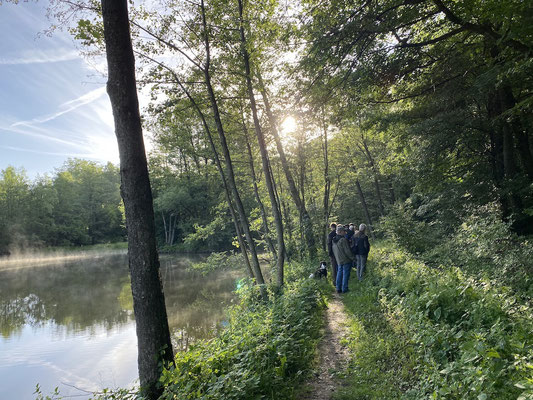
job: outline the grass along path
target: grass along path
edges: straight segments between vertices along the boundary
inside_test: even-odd
[[[348,318],[345,311],[343,303],[339,295],[335,293],[333,297],[329,300],[328,306],[324,314],[324,322],[323,335],[318,346],[318,361],[317,368],[313,376],[298,398],[300,400],[330,400],[332,399],[340,384],[338,376],[343,374],[347,367],[349,357],[346,342],[348,335]]]

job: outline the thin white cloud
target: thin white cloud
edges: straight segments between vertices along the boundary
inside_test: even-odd
[[[75,60],[79,60],[80,56],[78,52],[74,51],[66,52],[62,54],[56,54],[59,52],[55,49],[53,54],[49,54],[42,52],[38,54],[32,54],[25,56],[14,57],[8,58],[4,57],[0,57],[0,65],[23,65],[34,64],[53,63],[69,61]]]
[[[0,125],[0,130],[6,131],[24,135],[29,136],[47,141],[51,141],[58,144],[64,145],[81,148],[85,148],[81,144],[66,140],[50,135],[48,130],[36,126],[26,125],[28,126],[16,127],[1,127]],[[23,129],[25,128],[30,128],[31,130]]]
[[[72,157],[82,158],[87,157],[91,158],[91,155],[86,153],[79,153],[57,152],[49,152],[37,150],[22,148],[14,146],[0,146],[0,148],[2,148],[7,150],[23,152],[38,154],[45,155],[57,156]]]
[[[87,93],[75,99],[66,102],[62,104],[58,107],[60,110],[54,113],[49,114],[44,116],[35,118],[31,120],[20,121],[15,123],[11,125],[11,128],[22,125],[25,126],[33,126],[33,125],[50,121],[58,117],[74,110],[82,106],[90,103],[96,100],[102,96],[105,92],[106,88],[103,86]]]

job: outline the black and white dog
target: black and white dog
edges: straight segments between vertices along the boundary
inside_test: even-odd
[[[322,277],[327,278],[327,266],[325,261],[321,261],[319,268],[312,274],[311,274],[310,278],[314,278],[321,279]]]

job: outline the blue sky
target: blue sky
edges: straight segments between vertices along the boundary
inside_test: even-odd
[[[72,38],[67,32],[56,32],[50,37],[38,34],[49,27],[50,23],[45,16],[47,1],[21,2],[16,5],[3,2],[0,6],[0,102],[0,171],[10,165],[24,168],[32,180],[39,174],[52,173],[69,158],[75,157],[88,159],[104,163],[110,161],[118,164],[118,150],[114,133],[113,120],[109,100],[105,90],[106,79],[102,74],[105,69],[105,59],[87,61],[80,55]]]

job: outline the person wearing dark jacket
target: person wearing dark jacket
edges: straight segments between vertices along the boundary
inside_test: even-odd
[[[336,285],[337,267],[337,263],[333,252],[332,245],[332,241],[333,239],[336,235],[336,229],[337,225],[334,223],[330,224],[331,231],[328,235],[327,241],[328,253],[331,262],[332,272],[333,285]]]
[[[366,269],[366,265],[367,259],[370,249],[370,245],[366,231],[367,228],[365,224],[361,224],[359,227],[359,231],[354,235],[354,253],[356,258],[356,262],[357,274],[359,281],[362,280],[363,275]]]
[[[336,289],[338,293],[346,293],[348,290],[348,284],[350,273],[355,257],[350,247],[348,240],[344,237],[345,233],[345,228],[341,225],[339,225],[336,230],[336,235],[332,240],[332,249],[336,259],[338,266],[336,284]]]
[[[353,223],[350,223],[348,228],[347,228],[345,236],[348,240],[348,242],[353,252],[354,248],[354,241],[355,227]]]

